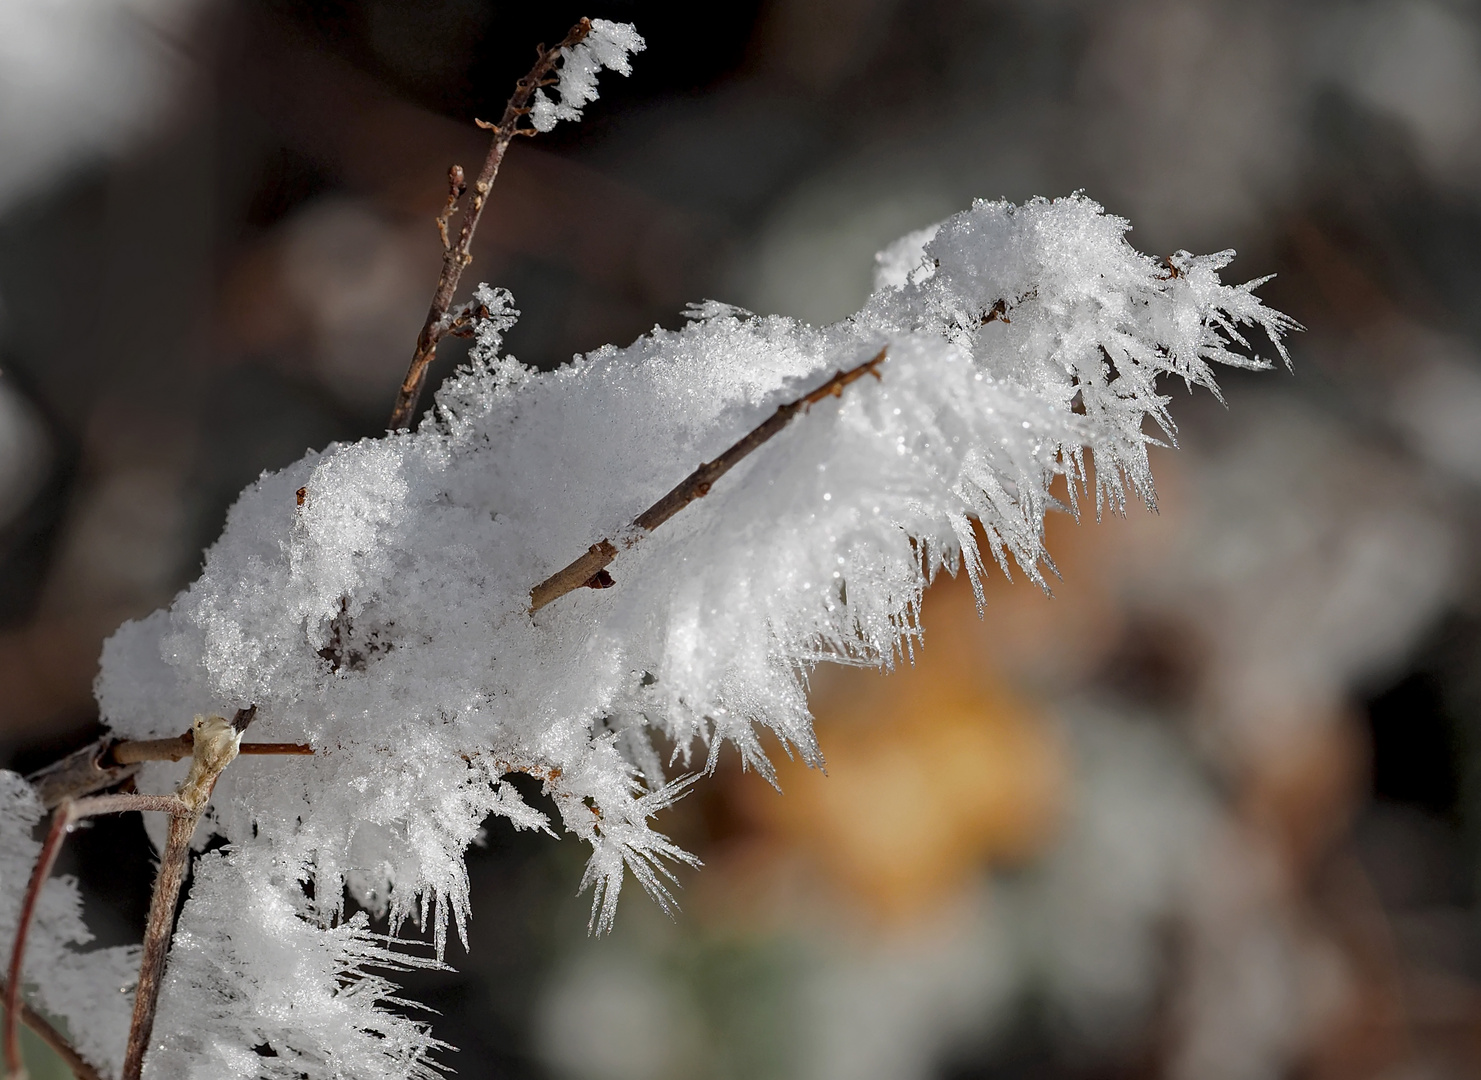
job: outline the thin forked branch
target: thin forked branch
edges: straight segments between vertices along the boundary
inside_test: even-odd
[[[171,816],[167,841],[156,879],[121,1080],[139,1080],[144,1053],[151,1038],[161,980],[189,850],[189,843],[221,771],[237,756],[241,735],[256,714],[255,707],[239,710],[232,722],[220,717],[198,718],[191,733],[192,767],[173,795],[109,794],[80,799],[63,798],[57,807],[24,897],[15,932],[4,993],[3,1052],[9,1076],[24,1076],[16,1024],[22,1015],[21,986],[26,945],[41,894],[68,833],[83,818],[112,812],[161,811]]]
[[[64,800],[56,810],[26,891],[18,918],[5,985],[3,1043],[7,1074],[12,1077],[24,1076],[24,1070],[19,1048],[18,1025],[26,1008],[20,996],[25,949],[43,887],[50,875],[67,835],[80,819],[100,814],[136,810],[160,810],[174,814],[185,806],[176,796],[121,795],[106,795],[80,800]]]
[[[170,739],[140,740],[101,739],[27,777],[46,809],[53,809],[67,798],[75,799],[117,786],[137,772],[140,764],[151,761],[176,761],[193,755],[193,732],[187,732],[181,736]],[[299,743],[243,742],[238,753],[244,756],[269,755],[305,756],[314,754],[312,745]]]
[[[463,272],[472,261],[471,246],[478,222],[508,147],[517,136],[536,134],[533,128],[520,125],[537,90],[546,83],[564,51],[584,41],[591,29],[590,19],[582,18],[555,47],[538,49],[538,59],[528,74],[519,80],[498,124],[478,121],[479,126],[493,132],[492,143],[480,173],[474,182],[471,201],[467,205],[456,241],[452,243],[447,227],[465,188],[461,166],[450,169],[448,203],[436,220],[445,248],[440,278],[424,325],[418,337],[412,360],[401,386],[388,425],[392,431],[409,427],[440,340],[452,330],[454,320],[448,316]]]
[[[636,518],[632,523],[637,532],[622,542],[630,548],[644,533],[650,533],[689,504],[706,495],[717,480],[743,459],[783,429],[794,415],[831,396],[841,396],[844,387],[866,375],[880,378],[878,367],[886,359],[886,349],[882,349],[870,359],[846,371],[840,370],[819,387],[802,397],[778,407],[774,414],[710,462],[703,463],[670,491]],[[534,612],[580,587],[605,588],[615,584],[605,568],[616,558],[619,548],[609,539],[604,539],[575,560],[540,583],[531,592],[530,612]]]

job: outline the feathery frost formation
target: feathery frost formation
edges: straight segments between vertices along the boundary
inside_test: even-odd
[[[573,46],[562,48],[559,80],[555,87],[559,100],[552,99],[543,89],[536,92],[529,116],[535,131],[548,132],[561,120],[580,120],[584,106],[598,98],[597,77],[603,69],[612,70],[626,76],[631,74],[630,55],[641,51],[647,46],[631,24],[594,19],[584,40]]]
[[[1239,328],[1258,327],[1277,348],[1291,322],[1218,275],[1233,253],[1152,260],[1125,243],[1126,223],[1082,196],[1017,205],[983,202],[881,255],[879,288],[857,316],[825,329],[705,303],[681,331],[656,330],[626,348],[605,347],[545,374],[500,354],[501,335],[516,315],[506,292],[479,292],[490,313],[469,366],[448,381],[419,429],[317,451],[244,491],[197,581],[166,610],[125,626],[106,644],[98,690],[103,715],[120,737],[174,736],[194,714],[258,706],[254,738],[312,742],[314,758],[241,759],[222,775],[207,823],[228,845],[202,860],[167,977],[152,1075],[396,1077],[426,1072],[426,1026],[382,1009],[393,988],[372,970],[408,960],[343,913],[346,892],[371,912],[431,929],[440,961],[450,926],[464,937],[470,904],[463,855],[490,814],[523,828],[566,829],[590,843],[595,928],[610,926],[626,869],[663,903],[672,863],[691,860],[650,825],[727,743],[766,774],[762,728],[810,762],[821,761],[804,699],[804,674],[822,659],[888,666],[914,645],[921,592],[938,570],[984,574],[972,523],[979,522],[993,560],[1039,578],[1043,517],[1058,477],[1082,490],[1093,460],[1097,501],[1120,505],[1124,485],[1150,500],[1144,421],[1172,430],[1155,378],[1166,373],[1212,389],[1210,363],[1257,367]],[[674,519],[638,543],[627,523],[680,479],[789,401],[885,348],[880,370],[800,416]],[[579,591],[530,616],[530,587],[606,536],[619,542],[612,589]],[[540,779],[560,818],[550,822],[504,780],[516,771]],[[140,786],[165,791],[180,766],[158,765]]]

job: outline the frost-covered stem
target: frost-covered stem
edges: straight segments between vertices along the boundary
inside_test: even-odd
[[[102,1074],[81,1056],[60,1031],[21,998],[16,1007],[20,1023],[28,1028],[62,1059],[77,1080],[103,1080]],[[8,997],[9,982],[0,987],[0,997]]]
[[[531,99],[547,80],[564,50],[581,43],[591,31],[591,20],[582,17],[560,43],[549,49],[539,47],[537,61],[528,74],[519,80],[500,121],[495,126],[478,120],[479,126],[493,131],[492,143],[480,173],[474,182],[472,199],[466,208],[456,243],[448,244],[446,225],[460,196],[461,167],[450,171],[450,202],[436,221],[445,245],[442,270],[425,324],[418,337],[412,360],[401,386],[388,425],[390,431],[410,427],[430,363],[434,360],[439,342],[451,327],[448,315],[464,269],[472,262],[471,245],[484,206],[508,147],[518,134],[533,135],[535,130],[520,126],[520,119],[529,112]]]
[[[189,853],[189,842],[204,810],[172,816],[154,887],[143,946],[143,952],[121,1080],[138,1080],[154,1026],[165,963],[167,958],[174,920]]]
[[[107,795],[79,800],[64,799],[54,813],[49,831],[30,879],[17,921],[5,987],[5,1008],[3,1045],[8,1075],[19,1078],[25,1075],[20,1054],[17,1025],[23,1010],[20,994],[25,948],[41,893],[68,834],[79,819],[100,814],[136,810],[160,810],[175,814],[185,806],[176,796]]]
[[[238,754],[241,735],[255,716],[256,706],[238,711],[231,722],[219,717],[197,717],[191,733],[192,767],[174,795],[111,794],[76,800],[64,797],[58,805],[25,894],[17,923],[6,986],[3,1046],[7,1069],[12,1077],[24,1077],[16,1028],[26,942],[42,891],[68,833],[79,819],[112,812],[161,811],[172,816],[152,899],[123,1077],[138,1080],[144,1051],[151,1036],[163,968],[189,850],[189,840],[206,807],[218,775]]]
[[[744,458],[783,429],[795,414],[830,396],[840,396],[846,386],[867,374],[879,378],[878,366],[886,359],[886,349],[882,349],[870,359],[846,371],[841,370],[809,394],[778,407],[775,413],[712,461],[703,463],[670,491],[636,518],[632,526],[641,532],[624,541],[624,546],[632,546],[641,534],[653,531],[692,502],[706,495],[716,481]],[[609,539],[604,539],[575,560],[531,589],[530,612],[534,612],[580,587],[605,588],[614,583],[604,569],[617,557],[618,547]]]

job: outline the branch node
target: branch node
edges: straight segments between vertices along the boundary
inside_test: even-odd
[[[451,250],[451,243],[448,232],[449,221],[467,187],[462,167],[455,164],[449,167],[448,180],[449,192],[446,204],[442,212],[436,217],[435,222],[445,250]]]

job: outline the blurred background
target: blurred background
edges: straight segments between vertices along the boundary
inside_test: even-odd
[[[485,143],[472,118],[496,116],[537,42],[557,40],[579,14],[634,21],[650,43],[630,81],[608,76],[587,120],[514,147],[483,219],[470,278],[511,288],[523,313],[508,348],[543,368],[609,341],[624,343],[702,297],[827,322],[855,311],[870,290],[876,249],[979,198],[1086,193],[1132,221],[1142,251],[1239,249],[1235,279],[1278,273],[1262,294],[1303,323],[1293,374],[1225,375],[1228,410],[1201,394],[1174,402],[1182,449],[1157,455],[1161,511],[1096,522],[1050,521],[1056,596],[996,579],[982,620],[964,584],[946,579],[928,597],[921,662],[893,676],[825,669],[812,686],[828,776],[784,767],[782,797],[733,762],[659,823],[708,865],[683,877],[682,912],[671,921],[635,892],[610,939],[588,939],[577,842],[516,835],[497,822],[473,857],[474,952],[410,982],[461,1076],[566,1080],[1432,1079],[1481,1076],[1481,548],[1481,6],[1467,0],[783,0],[707,5],[419,0],[9,0],[0,5],[0,743],[13,768],[31,769],[97,734],[91,687],[102,638],[187,584],[241,486],[317,446],[381,432],[438,272],[434,226],[450,162],[476,168]],[[102,820],[67,851],[102,942],[139,940],[153,867],[142,827]]]

